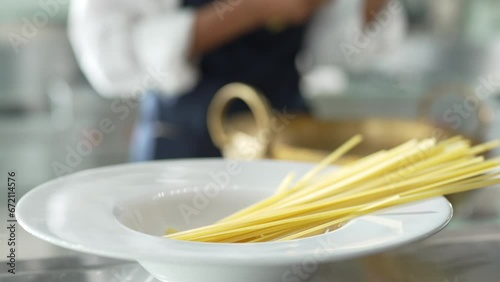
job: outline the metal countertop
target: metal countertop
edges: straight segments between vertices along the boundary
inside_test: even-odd
[[[384,253],[358,259],[321,265],[314,273],[304,274],[304,281],[319,282],[364,281],[371,282],[421,282],[495,282],[500,280],[500,224],[484,224],[478,223],[473,225],[467,225],[463,227],[451,227],[446,229],[434,236],[422,241]],[[39,240],[25,233],[18,245],[34,249],[25,250],[40,258],[17,260],[17,273],[14,275],[7,273],[7,265],[3,262],[0,267],[0,281],[5,282],[138,282],[154,282],[159,281],[151,277],[138,263],[110,259],[77,253],[46,244],[40,241],[30,246],[29,240],[34,242]]]

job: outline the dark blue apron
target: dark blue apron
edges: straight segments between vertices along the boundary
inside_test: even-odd
[[[190,92],[177,98],[167,98],[158,93],[151,93],[145,97],[141,107],[140,115],[133,138],[132,159],[136,161],[171,158],[215,157],[220,156],[220,152],[212,143],[207,130],[206,123],[207,108],[214,94],[223,86],[232,82],[241,82],[251,85],[265,94],[273,107],[279,110],[286,109],[292,111],[306,111],[306,105],[299,92],[299,75],[295,65],[295,58],[301,47],[306,26],[289,27],[281,32],[274,32],[267,29],[260,29],[243,36],[238,39],[204,55],[200,61],[200,80]],[[213,1],[207,0],[184,0],[184,6],[197,7]],[[237,111],[246,110],[243,106],[237,104],[230,110]]]

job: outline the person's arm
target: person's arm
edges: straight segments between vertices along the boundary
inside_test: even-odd
[[[230,41],[243,34],[259,28],[265,21],[265,16],[263,12],[259,13],[257,6],[251,3],[253,1],[242,0],[238,6],[232,7],[229,1],[217,2],[203,6],[197,10],[193,27],[193,39],[191,49],[191,56],[198,56]],[[231,7],[230,11],[223,9]]]
[[[234,39],[250,31],[270,24],[270,21],[278,19],[287,24],[298,24],[303,22],[309,18],[327,0],[242,0],[237,2],[226,0],[219,0],[203,6],[196,11],[196,17],[193,29],[193,40],[192,44],[191,55],[196,56],[202,54]]]
[[[298,23],[307,19],[316,9],[323,0],[248,0],[221,2],[215,2],[199,8],[182,8],[179,2],[173,2],[150,0],[80,0],[72,3],[69,24],[69,37],[80,65],[87,78],[97,91],[105,96],[118,96],[135,95],[146,90],[156,90],[164,95],[172,96],[181,95],[193,87],[197,80],[197,68],[193,59],[250,31],[267,24],[270,18],[278,17],[289,23]],[[231,5],[233,3],[241,4],[222,13],[216,9],[217,4]]]

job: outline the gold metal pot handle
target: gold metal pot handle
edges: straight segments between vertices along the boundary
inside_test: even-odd
[[[257,92],[254,88],[242,83],[231,83],[220,89],[215,95],[210,104],[208,109],[207,122],[209,133],[214,143],[217,147],[222,149],[230,140],[224,128],[224,117],[229,107],[231,101],[235,99],[239,99],[246,103],[254,116],[259,130],[261,130],[270,127],[271,108],[266,98]]]

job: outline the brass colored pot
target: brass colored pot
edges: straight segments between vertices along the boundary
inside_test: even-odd
[[[214,144],[220,148],[224,157],[235,159],[254,159],[267,158],[302,161],[319,161],[326,155],[354,135],[359,134],[365,136],[364,141],[345,156],[339,163],[344,163],[364,156],[377,151],[394,147],[413,138],[427,138],[434,137],[438,139],[456,135],[452,130],[435,128],[429,122],[378,118],[354,120],[332,121],[320,120],[306,114],[284,115],[272,110],[267,100],[255,90],[249,86],[238,83],[232,83],[222,88],[215,96],[210,106],[208,114],[208,127]],[[229,119],[224,118],[230,102],[234,99],[240,99],[247,103],[252,112],[237,115]],[[478,139],[472,142],[477,143]]]

